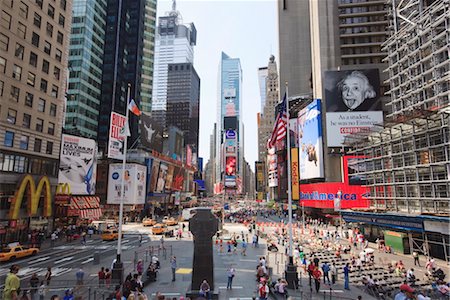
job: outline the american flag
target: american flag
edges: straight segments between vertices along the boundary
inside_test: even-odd
[[[273,131],[271,137],[268,142],[267,146],[269,149],[275,146],[276,142],[283,140],[286,136],[287,129],[286,126],[287,122],[286,101],[286,94],[285,94],[278,114],[277,115],[274,125]]]

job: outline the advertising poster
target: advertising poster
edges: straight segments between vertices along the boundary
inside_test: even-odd
[[[227,156],[226,158],[225,175],[230,176],[236,175],[236,166],[237,160],[235,156]]]
[[[264,173],[265,169],[264,166],[264,162],[255,162],[256,176],[256,191],[261,192],[265,192],[266,188],[265,183]]]
[[[173,165],[169,165],[165,184],[165,189],[166,191],[171,190],[172,186],[172,184],[174,173],[174,167]]]
[[[161,162],[160,165],[159,171],[156,188],[155,192],[158,193],[162,193],[164,192],[166,177],[167,177],[168,165],[165,163]]]
[[[122,115],[115,112],[111,112],[110,125],[109,135],[108,148],[108,158],[123,160],[123,152],[124,140],[126,137],[126,129],[125,131],[126,120],[125,116]]]
[[[68,184],[73,195],[94,195],[95,193],[97,168],[96,155],[96,144],[95,140],[69,135],[63,134],[62,137],[60,157],[60,163],[58,177],[58,184]]]
[[[292,148],[291,151],[291,175],[292,195],[292,200],[299,200],[299,155],[298,148]]]
[[[230,117],[237,116],[238,112],[236,93],[236,89],[234,88],[225,88],[223,91],[223,103],[224,111],[223,115],[226,117]]]
[[[124,179],[124,204],[130,205],[143,204],[145,203],[146,167],[142,165],[129,163],[125,165],[125,172],[123,172],[122,164],[109,164],[109,174],[107,200],[107,204],[120,204],[121,198],[122,200],[121,193],[122,175]]]
[[[187,166],[192,166],[192,149],[190,145],[186,145],[186,162]]]
[[[382,106],[380,96],[380,82],[378,69],[369,69],[365,70],[326,71],[324,78],[325,97],[327,112],[326,116],[327,124],[327,143],[328,147],[342,147],[346,135],[362,132],[368,132],[376,124],[382,124],[383,120]]]
[[[157,123],[151,116],[146,114],[147,113],[142,113],[140,117],[140,134],[141,144],[145,147],[152,150],[156,150],[158,152],[162,153],[163,149],[163,140],[162,136],[163,130],[162,126]]]
[[[157,181],[159,173],[159,171],[160,161],[158,160],[153,159],[152,167],[150,184],[148,192],[151,193],[155,192],[156,190]]]
[[[324,177],[322,132],[321,117],[321,101],[317,99],[301,110],[298,114],[298,134],[299,156],[299,175],[301,180],[305,179],[318,178]]]
[[[269,187],[276,187],[278,186],[278,182],[277,163],[277,156],[274,148],[271,148],[267,157],[268,167],[268,183]]]
[[[172,186],[172,190],[174,190],[181,191],[183,187],[184,176],[184,172],[182,168],[174,166],[174,172]]]

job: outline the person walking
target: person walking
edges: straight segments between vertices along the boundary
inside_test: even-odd
[[[330,284],[330,279],[329,275],[330,267],[327,262],[324,262],[322,266],[323,277],[323,281],[325,285],[327,279],[328,284]]]
[[[174,256],[173,255],[170,261],[172,272],[172,281],[175,281],[176,280],[175,276],[177,265],[176,257]]]
[[[317,266],[314,268],[313,275],[315,283],[315,287],[316,293],[319,293],[320,287],[320,282],[322,275],[322,274],[318,267]]]
[[[235,275],[235,270],[234,268],[230,266],[230,268],[228,268],[227,273],[227,280],[228,278],[227,285],[227,289],[232,289],[232,285],[233,279]]]
[[[105,268],[103,267],[101,267],[101,269],[98,273],[99,286],[103,286],[105,283],[105,277],[106,273],[105,272]]]
[[[85,274],[81,266],[78,271],[77,270],[76,275],[77,285],[83,285],[84,275]]]
[[[144,265],[142,259],[139,259],[137,264],[136,266],[136,270],[140,277],[143,273]]]
[[[242,255],[245,256],[246,256],[247,247],[247,243],[244,239],[242,242]]]
[[[336,283],[337,279],[338,272],[334,261],[333,262],[331,266],[330,265],[330,270],[332,282],[333,286]]]
[[[210,286],[205,278],[201,284],[199,290],[199,295],[207,299],[211,299]]]
[[[307,270],[309,277],[309,285],[311,288],[312,282],[313,274],[315,267],[314,263],[312,262],[310,262],[308,266]]]
[[[42,281],[38,289],[39,300],[45,300],[46,292],[47,294],[47,287],[45,283],[45,281]]]
[[[15,264],[11,266],[10,271],[7,276],[5,280],[5,283],[3,291],[3,299],[6,300],[19,300],[20,280],[17,274],[20,268],[19,266]]]
[[[417,264],[420,268],[421,267],[419,259],[419,253],[417,251],[413,251],[413,254],[412,255],[414,259],[414,263],[415,267]]]
[[[349,271],[350,273],[349,263],[346,263],[345,267],[343,268],[344,276],[344,289],[349,290],[350,290],[349,285]]]
[[[46,281],[46,285],[48,286],[50,285],[50,281],[52,277],[51,267],[48,267],[44,279]]]
[[[56,232],[53,232],[51,235],[51,247],[53,248],[55,245],[55,241],[56,243],[57,236]]]
[[[33,273],[31,278],[30,279],[29,284],[30,282],[30,288],[31,300],[34,300],[35,296],[36,293],[39,286],[39,283],[40,281],[36,273]]]
[[[258,299],[261,300],[267,300],[270,291],[268,286],[266,280],[262,280],[258,288]]]

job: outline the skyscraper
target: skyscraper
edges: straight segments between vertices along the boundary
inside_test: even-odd
[[[260,110],[261,114],[263,112],[266,100],[266,82],[268,74],[268,68],[266,67],[262,67],[258,68],[258,82],[260,93],[260,102],[261,106]]]
[[[88,138],[97,138],[98,118],[101,94],[102,71],[105,38],[106,18],[106,0],[96,0],[92,1],[74,0],[73,3],[72,26],[70,39],[69,62],[69,84],[67,94],[67,100],[65,129],[67,133]],[[84,57],[90,57],[89,61]]]
[[[216,151],[216,179],[219,183],[223,178],[223,174],[225,163],[225,156],[223,144],[225,140],[224,136],[227,130],[234,130],[236,133],[234,148],[234,152],[236,160],[236,178],[242,177],[243,155],[243,140],[242,107],[242,70],[239,58],[231,58],[222,51],[219,69],[218,104],[217,116]]]
[[[196,29],[193,23],[187,24],[180,24],[181,20],[181,15],[176,9],[176,2],[174,1],[171,11],[165,16],[159,18],[158,22],[157,33],[155,39],[155,50],[153,92],[152,115],[159,120],[161,124],[165,126],[165,113],[167,106],[168,72],[168,65],[172,63],[193,63],[194,57],[194,47],[196,44],[196,38],[197,34]]]

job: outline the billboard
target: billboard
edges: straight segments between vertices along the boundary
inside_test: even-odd
[[[378,69],[368,69],[366,70],[330,71],[325,71],[324,82],[325,96],[327,112],[326,116],[327,130],[327,143],[328,147],[342,147],[345,136],[354,133],[370,131],[374,124],[381,124],[383,120],[382,106],[380,96],[380,82]]]
[[[236,170],[237,158],[234,156],[227,156],[226,158],[225,175],[230,176],[236,175]]]
[[[141,144],[145,147],[149,149],[155,150],[162,153],[163,149],[163,136],[162,138],[163,129],[161,125],[149,115],[142,113],[140,117],[140,136]]]
[[[292,196],[292,200],[299,200],[299,155],[298,148],[292,148],[291,151],[291,174]]]
[[[158,193],[162,193],[164,192],[166,177],[167,177],[168,165],[165,163],[161,162],[160,165],[157,181],[155,192]]]
[[[75,195],[94,195],[95,192],[97,164],[96,157],[96,144],[95,140],[69,135],[63,134],[62,139],[60,157],[60,163],[58,175],[58,184],[67,184],[70,188],[71,193]]]
[[[184,177],[184,169],[175,166],[174,171],[172,186],[173,191],[174,190],[181,191],[183,187]]]
[[[256,178],[256,191],[261,192],[265,192],[266,188],[264,174],[265,169],[264,166],[264,162],[255,162]]]
[[[271,187],[277,187],[278,185],[277,163],[277,156],[275,152],[275,148],[271,148],[268,153],[269,153],[267,157],[268,167],[268,186]]]
[[[110,125],[108,145],[108,158],[123,160],[123,154],[124,150],[123,148],[124,144],[124,140],[126,137],[126,118],[122,115],[115,112],[111,112]]]
[[[186,165],[188,166],[192,166],[192,149],[190,145],[186,145]]]
[[[150,185],[148,189],[148,192],[151,193],[155,192],[156,190],[157,181],[159,173],[159,171],[160,161],[158,160],[153,159],[151,175]]]
[[[122,164],[109,164],[109,178],[108,183],[107,204],[120,204],[121,198],[121,192],[122,176],[124,179],[124,204],[132,205],[145,203],[145,188],[147,171],[145,166],[137,164],[127,163],[125,166],[125,172],[123,172]]]
[[[172,186],[172,184],[174,173],[174,167],[173,165],[169,165],[168,168],[166,180],[165,185],[165,189],[166,191],[171,190]]]
[[[315,99],[314,101],[301,110],[298,114],[298,134],[299,156],[299,174],[301,180],[305,179],[318,178],[324,177],[323,151],[321,115],[321,102],[319,99]]]

